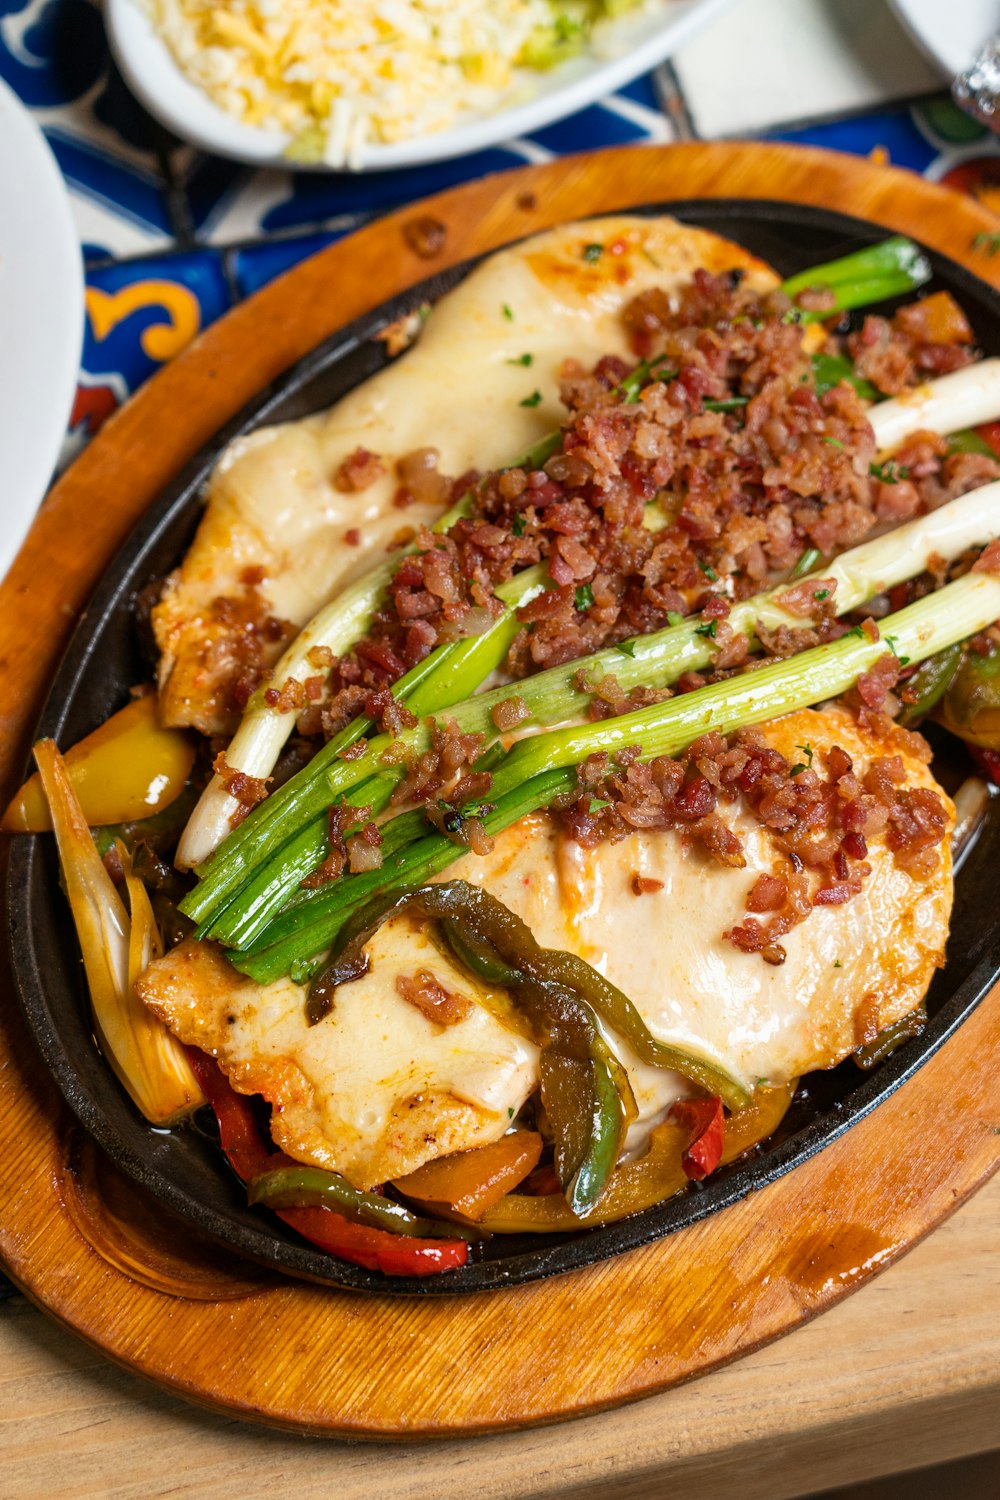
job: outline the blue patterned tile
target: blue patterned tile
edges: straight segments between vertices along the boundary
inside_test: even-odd
[[[327,246],[343,236],[335,232],[323,231],[310,234],[281,239],[241,249],[234,255],[235,276],[241,297],[250,295],[302,260]]]
[[[149,257],[88,270],[86,278],[87,312],[81,378],[63,460],[73,456],[121,402],[163,364],[180,353],[203,328],[218,318],[232,303],[221,254],[207,248],[178,255]]]
[[[915,124],[907,108],[875,112],[854,118],[767,133],[767,138],[824,147],[862,156],[885,151],[893,165],[907,167],[922,174],[937,154]]]

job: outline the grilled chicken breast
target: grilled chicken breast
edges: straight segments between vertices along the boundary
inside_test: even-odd
[[[820,906],[781,940],[786,959],[778,968],[739,950],[722,935],[745,917],[747,894],[760,873],[785,873],[789,864],[773,838],[739,802],[719,812],[742,838],[746,867],[719,866],[677,832],[640,833],[616,844],[584,849],[561,833],[546,813],[526,818],[499,836],[488,857],[467,856],[447,873],[485,886],[525,919],[542,945],[575,951],[628,993],[652,1032],[718,1063],[751,1089],[760,1078],[778,1082],[834,1065],[872,1035],[917,1006],[943,956],[953,891],[947,844],[935,872],[919,880],[899,866],[880,834],[867,842],[871,872],[860,895],[842,905]],[[288,980],[261,987],[237,974],[214,946],[188,942],[151,965],[138,986],[143,998],[180,1038],[215,1055],[237,1090],[262,1093],[273,1105],[273,1138],[289,1154],[337,1171],[364,1188],[407,1173],[428,1160],[498,1138],[537,1084],[537,1049],[517,1031],[508,1000],[458,968],[408,919],[395,918],[371,939],[369,974],[338,990],[332,1012],[314,1028],[305,1023],[305,991]],[[892,730],[888,746],[840,707],[796,713],[763,727],[766,740],[792,761],[803,744],[819,757],[836,744],[851,756],[859,775],[880,755],[901,755],[908,787],[939,788],[909,739]],[[640,1113],[627,1144],[634,1150],[671,1103],[688,1090],[682,1077],[640,1064],[620,1039],[611,1038],[629,1071]],[[422,972],[432,974],[444,990],[472,1002],[468,1015],[449,1026],[427,1017],[396,986]],[[636,873],[659,888],[635,895]]]
[[[250,647],[251,657],[272,665],[284,645],[276,620],[300,626],[352,579],[382,561],[402,529],[431,523],[443,507],[417,503],[400,510],[392,503],[400,483],[396,461],[428,445],[439,450],[439,473],[452,477],[505,464],[557,426],[564,415],[557,398],[559,370],[567,356],[591,364],[605,354],[630,355],[620,309],[639,292],[654,285],[670,290],[688,280],[696,268],[745,270],[751,283],[766,289],[776,284],[774,273],[739,246],[671,219],[621,216],[554,229],[493,256],[435,305],[415,346],[324,414],[257,432],[232,444],[211,477],[204,518],[182,566],[170,576],[152,618],[160,654],[160,710],[165,725],[193,726],[208,735],[232,734],[240,713],[231,691]],[[360,492],[337,488],[340,467],[360,447],[381,458],[382,475]],[[595,261],[582,253],[597,237],[605,250]]]

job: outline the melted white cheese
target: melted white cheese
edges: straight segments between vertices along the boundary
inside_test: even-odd
[[[773,273],[742,249],[705,231],[684,227],[673,220],[617,217],[554,229],[489,258],[435,306],[416,345],[324,414],[258,432],[231,445],[210,480],[207,509],[193,545],[153,613],[159,651],[161,712],[167,724],[191,724],[210,734],[235,729],[231,710],[216,698],[213,644],[227,633],[212,617],[213,600],[240,594],[244,569],[263,569],[262,591],[272,612],[301,626],[344,585],[379,562],[401,528],[430,523],[439,512],[424,503],[397,510],[395,461],[419,447],[438,448],[440,473],[453,476],[503,465],[558,426],[565,413],[558,400],[559,369],[568,356],[591,365],[604,354],[629,355],[621,308],[637,293],[656,284],[668,290],[689,279],[695,269],[745,268],[757,285],[775,285]],[[383,457],[384,476],[361,493],[343,493],[334,482],[340,464],[360,446]],[[593,264],[583,258],[584,246],[599,241],[606,249]],[[345,532],[360,530],[360,545],[345,544]],[[523,406],[537,390],[543,397],[537,406]]]

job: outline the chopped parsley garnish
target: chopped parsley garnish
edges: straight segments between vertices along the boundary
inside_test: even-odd
[[[733,397],[725,399],[707,399],[703,401],[703,407],[705,411],[723,413],[739,410],[747,405],[749,398],[745,397]]]
[[[825,601],[830,595],[830,589],[822,589],[814,592],[813,597],[816,601],[821,602]]]
[[[515,1112],[514,1107],[508,1107],[508,1118],[513,1119]]]
[[[604,251],[604,244],[596,243],[590,243],[585,245],[582,253],[585,261],[592,264],[597,262],[601,257]]]
[[[781,321],[783,325],[796,324],[801,323],[802,317],[801,309],[791,308],[782,316]]]
[[[714,619],[697,627],[695,631],[697,635],[715,640],[717,633],[717,621]]]
[[[897,649],[895,638],[891,635],[883,637],[891,652],[901,667],[909,664],[910,658],[907,656],[900,655]]]
[[[649,263],[657,269],[662,269],[662,265],[650,251],[645,247],[642,248],[642,253]]]
[[[895,484],[901,479],[907,479],[910,471],[904,466],[899,465],[895,460],[891,459],[883,463],[871,463],[869,471],[873,477],[886,484]]]
[[[805,758],[803,762],[797,763],[790,768],[790,775],[794,777],[798,774],[811,768],[814,754],[812,747],[807,744],[798,744],[794,747],[800,750]]]
[[[856,625],[847,632],[847,635],[855,637],[859,639],[867,639],[867,636],[861,625]]]
[[[504,303],[502,306],[502,310],[503,316],[507,321],[512,322],[514,321],[514,314],[511,308],[508,304]]]
[[[667,611],[667,622],[670,627],[675,627],[683,623],[683,616],[679,613],[675,611]]]
[[[615,648],[619,654],[631,658],[635,657],[636,644],[634,640],[619,642]]]
[[[843,450],[845,448],[845,444],[839,440],[829,436],[824,436],[823,441],[827,444]]]
[[[697,565],[699,569],[710,582],[714,582],[718,580],[718,575],[714,569],[707,563],[699,559]]]
[[[838,968],[842,967],[841,961],[837,958],[834,962],[833,967]]]
[[[533,353],[526,352],[515,358],[510,358],[505,362],[509,365],[515,366],[530,367],[533,363]]]
[[[524,515],[519,512],[514,515],[512,526],[512,531],[515,537],[520,537],[524,535],[526,528],[526,521]]]
[[[593,814],[611,805],[610,801],[597,799],[592,797],[589,804],[588,813]]]
[[[519,402],[519,406],[530,408],[537,407],[543,399],[540,391],[536,389],[530,396],[523,399]]]
[[[585,583],[577,587],[574,598],[575,607],[577,611],[583,612],[590,608],[594,601],[593,591],[590,585]]]

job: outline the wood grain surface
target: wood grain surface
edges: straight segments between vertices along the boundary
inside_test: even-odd
[[[986,1180],[1000,1160],[1000,1081],[994,1061],[1000,1041],[1000,988],[919,1074],[849,1135],[792,1174],[724,1214],[618,1261],[537,1285],[467,1299],[404,1301],[337,1294],[231,1264],[120,1182],[74,1127],[42,1069],[12,1002],[10,976],[0,973],[6,1001],[0,1030],[0,1129],[0,1249],[16,1280],[50,1312],[112,1358],[181,1395],[221,1410],[302,1431],[376,1437],[441,1437],[551,1421],[633,1399],[734,1359],[828,1307],[900,1255]],[[160,488],[250,395],[331,331],[436,269],[560,220],[675,197],[749,196],[795,200],[848,211],[917,235],[998,283],[1000,268],[972,245],[996,224],[978,205],[903,173],[849,158],[789,147],[741,145],[624,149],[484,179],[381,221],[298,267],[209,330],[112,420],[52,492],[0,594],[5,692],[0,729],[0,773],[6,793],[18,779],[34,719],[63,641],[112,551]],[[432,263],[414,256],[402,230],[418,210],[446,225],[445,249]]]

